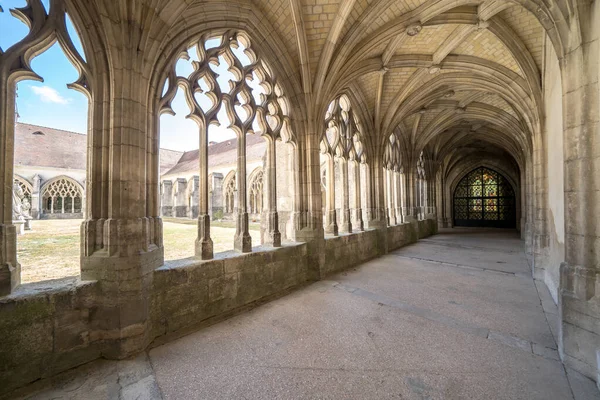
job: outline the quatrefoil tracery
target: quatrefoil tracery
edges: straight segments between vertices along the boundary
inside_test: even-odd
[[[348,99],[344,94],[330,103],[325,116],[324,131],[321,141],[320,147],[323,154],[328,154],[346,160],[354,160],[362,163],[366,163],[366,156],[364,152],[364,146],[361,139],[362,129],[359,121],[352,109]]]
[[[384,152],[384,168],[394,171],[401,172],[403,171],[402,164],[400,142],[396,136],[393,132],[389,137]]]
[[[29,27],[29,32],[23,39],[6,49],[0,49],[0,68],[6,69],[2,73],[13,78],[15,83],[27,79],[43,82],[43,78],[33,71],[31,67],[31,61],[36,57],[58,42],[66,56],[79,73],[78,79],[67,86],[80,92],[89,97],[91,93],[90,79],[91,75],[90,67],[79,52],[73,42],[67,29],[67,20],[68,16],[64,0],[50,0],[50,9],[48,13],[40,0],[27,0],[27,6],[20,8],[9,9],[11,14]]]
[[[217,125],[228,122],[227,128],[233,129],[238,135],[258,133],[273,140],[293,141],[293,134],[290,128],[289,107],[282,88],[276,80],[267,64],[257,56],[248,37],[242,32],[228,31],[218,37],[204,35],[188,50],[182,51],[177,59],[191,61],[193,71],[187,76],[177,75],[175,64],[171,69],[165,82],[165,89],[159,103],[161,113],[175,114],[172,108],[172,103],[177,93],[178,89],[182,89],[190,112],[186,117],[194,120],[206,130],[210,124]],[[188,51],[194,52],[196,59],[192,60]]]

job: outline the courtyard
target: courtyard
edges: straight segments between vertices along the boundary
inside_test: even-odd
[[[32,230],[18,237],[18,259],[22,269],[22,283],[29,283],[80,275],[80,235],[81,219],[51,219],[49,220],[32,220]],[[165,260],[179,259],[194,256],[194,244],[197,234],[197,220],[169,219],[163,223]],[[233,249],[233,239],[235,232],[235,223],[231,221],[213,222],[211,229],[211,235],[213,240],[215,253],[221,252]],[[250,233],[254,246],[260,243],[259,223],[250,223]]]

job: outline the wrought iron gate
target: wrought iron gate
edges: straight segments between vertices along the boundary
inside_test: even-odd
[[[455,226],[512,228],[516,228],[516,204],[515,193],[511,185],[506,178],[497,172],[485,167],[480,167],[467,174],[459,183],[455,190],[453,200]]]

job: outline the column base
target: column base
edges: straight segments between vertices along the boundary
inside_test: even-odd
[[[252,251],[252,240],[251,236],[247,233],[241,233],[243,234],[236,235],[234,239],[234,249],[243,253],[247,253]]]
[[[350,209],[344,209],[342,212],[342,216],[343,216],[341,225],[340,230],[341,232],[346,233],[352,233],[352,226],[350,214]]]
[[[277,231],[275,232],[266,232],[265,237],[265,244],[274,247],[281,247],[281,233]]]
[[[337,236],[339,233],[339,231],[337,223],[336,213],[335,209],[327,212],[326,225],[324,229],[326,234],[331,234]]]
[[[238,213],[237,218],[237,225],[236,234],[234,240],[234,249],[243,253],[247,253],[252,251],[252,239],[248,232],[248,215],[247,211],[242,213]]]
[[[274,247],[281,247],[281,234],[279,230],[279,226],[278,211],[272,212],[264,212],[262,217],[266,220],[267,223],[263,238],[264,244],[273,246]]]
[[[404,217],[404,221],[407,223],[409,223],[416,222],[418,218],[413,215],[406,215]]]
[[[340,227],[340,232],[345,233],[352,233],[352,226],[351,222],[343,222]]]
[[[17,248],[16,235],[17,237],[16,227],[13,225],[0,225],[0,254],[0,297],[8,295],[21,284],[21,267],[17,260],[16,250]]]
[[[21,276],[21,269],[20,264],[17,263],[16,266],[9,264],[5,264],[0,267],[0,297],[6,296],[12,293],[13,290],[17,288],[20,284]]]
[[[214,257],[213,248],[213,243],[210,237],[210,214],[203,214],[198,217],[198,236],[195,242],[195,254],[200,257],[204,260],[212,259]]]

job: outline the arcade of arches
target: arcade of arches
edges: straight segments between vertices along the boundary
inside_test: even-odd
[[[167,0],[50,0],[48,9],[38,0],[27,0],[25,8],[6,10],[29,26],[30,34],[0,54],[0,394],[98,358],[122,359],[142,352],[156,340],[164,341],[194,326],[380,256],[448,228],[464,226],[515,229],[520,233],[534,280],[546,286],[559,310],[558,352],[564,365],[597,382],[600,369],[600,8],[599,0],[254,0]],[[40,193],[40,212],[82,214],[80,278],[21,286],[13,203],[16,83],[40,78],[30,69],[31,60],[57,42],[81,75],[70,87],[85,94],[89,100],[85,189],[59,178]],[[160,115],[173,114],[172,101],[182,91],[198,131],[198,148],[188,162],[194,170],[191,186],[174,176],[173,187],[198,223],[194,257],[165,262],[162,224],[164,187],[160,169]],[[211,235],[215,175],[210,172],[209,127],[221,124],[235,133],[235,172],[219,180],[221,208],[235,218],[234,251],[215,255]],[[259,174],[248,162],[249,143],[255,136],[264,141]],[[78,53],[64,24],[67,13],[77,29],[86,55]],[[261,215],[261,243],[253,243],[248,231],[249,215]],[[175,64],[188,61],[191,73],[183,76]],[[23,191],[31,197],[33,189],[21,182]]]

